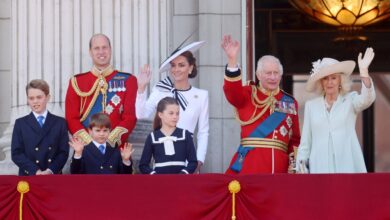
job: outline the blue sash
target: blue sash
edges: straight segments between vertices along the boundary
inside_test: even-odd
[[[285,118],[286,117],[286,113],[280,112],[276,112],[276,111],[270,115],[250,134],[249,137],[264,138],[270,134],[275,129],[276,129]],[[232,170],[235,172],[239,173],[241,171],[243,162],[244,162],[246,156],[249,152],[250,151],[254,149],[254,147],[244,147],[240,145],[237,151],[237,157],[235,161],[230,168]],[[284,94],[281,100],[281,101],[290,102],[294,102],[294,100],[290,97]]]
[[[124,87],[126,81],[130,75],[130,74],[118,72],[117,73],[109,82],[108,81],[109,87],[106,91],[107,92],[107,96],[106,103],[108,104],[110,100],[111,100],[113,96],[122,91],[110,91],[112,87],[119,88]],[[99,113],[103,111],[101,102],[102,104],[103,95],[99,94],[88,115],[84,121],[82,123],[86,129],[89,125],[90,117],[94,114]]]

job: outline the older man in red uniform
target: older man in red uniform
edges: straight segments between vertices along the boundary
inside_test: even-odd
[[[120,146],[125,142],[135,126],[136,122],[135,107],[135,102],[137,90],[137,80],[133,75],[116,70],[110,65],[111,57],[111,45],[108,37],[102,34],[97,34],[91,37],[89,46],[90,50],[89,52],[94,64],[91,71],[73,76],[70,80],[66,96],[65,105],[66,110],[65,115],[69,129],[72,135],[80,139],[87,144],[93,141],[86,129],[88,126],[90,116],[96,113],[101,112],[108,114],[111,120],[112,128],[108,141],[113,146]]]
[[[236,116],[241,126],[241,142],[238,151],[233,157],[229,167],[225,173],[230,174],[282,173],[293,172],[295,162],[294,153],[299,145],[300,137],[299,121],[297,112],[298,108],[296,100],[290,95],[279,89],[279,85],[283,71],[282,65],[276,57],[267,55],[259,59],[257,67],[256,76],[259,81],[258,83],[251,82],[246,86],[242,85],[240,68],[239,70],[237,63],[237,57],[240,47],[238,42],[234,40],[229,36],[224,36],[221,47],[222,46],[228,59],[228,63],[226,68],[224,84],[224,92],[227,99],[235,108]]]

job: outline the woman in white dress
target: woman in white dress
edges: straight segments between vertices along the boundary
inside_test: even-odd
[[[197,74],[196,59],[193,55],[193,52],[200,48],[204,44],[204,40],[200,42],[195,42],[181,49],[177,49],[160,67],[160,73],[169,70],[171,77],[167,77],[156,84],[148,99],[145,90],[151,79],[150,67],[146,65],[141,69],[141,72],[137,78],[138,82],[138,90],[136,102],[136,114],[138,119],[150,119],[154,116],[158,102],[165,97],[174,97],[180,105],[180,117],[177,126],[194,133],[197,125],[197,155],[198,165],[195,173],[199,173],[201,167],[204,163],[207,151],[209,128],[209,114],[208,91],[194,87],[189,83],[189,78],[194,78]]]
[[[356,120],[358,113],[369,107],[374,101],[376,96],[372,80],[368,74],[368,68],[374,57],[374,53],[372,48],[367,48],[363,58],[361,52],[358,57],[358,63],[362,85],[360,94],[354,91],[350,93],[351,81],[350,76],[355,67],[355,62],[350,60],[340,62],[331,58],[324,58],[313,63],[313,67],[311,75],[307,83],[306,89],[310,92],[318,92],[322,95],[305,103],[304,121],[300,145],[298,149],[296,170],[300,173],[367,173],[362,152],[355,129]]]

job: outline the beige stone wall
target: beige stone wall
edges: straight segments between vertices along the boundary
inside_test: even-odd
[[[149,63],[156,71],[160,62],[166,57],[190,34],[197,29],[199,30],[189,41],[206,40],[207,44],[196,55],[198,59],[199,76],[190,82],[195,86],[209,91],[210,99],[210,130],[209,147],[203,172],[224,172],[239,143],[239,127],[233,116],[232,107],[226,102],[222,89],[224,70],[225,58],[220,47],[220,42],[223,34],[230,34],[241,41],[242,31],[242,5],[245,0],[147,0],[128,0],[94,1],[74,0],[46,1],[41,3],[33,2],[27,5],[25,1],[13,0],[0,0],[0,60],[0,131],[4,130],[11,120],[28,112],[23,91],[23,87],[30,78],[42,77],[53,84],[54,100],[62,108],[68,80],[71,74],[82,71],[87,71],[91,63],[87,49],[88,40],[91,34],[97,32],[103,32],[113,39],[113,63],[116,67],[125,71],[138,72],[140,66],[144,63]],[[151,86],[164,76],[154,73]],[[11,22],[11,11],[16,16]],[[12,32],[17,37],[11,42]],[[2,137],[8,144],[10,135],[6,138]],[[12,76],[11,71],[16,72],[17,76]],[[18,52],[12,57],[12,51]],[[14,114],[10,115],[11,106]],[[12,130],[12,126],[8,126],[8,130]],[[11,81],[15,82],[11,88]],[[11,4],[16,7],[11,9]],[[17,69],[12,70],[12,66]],[[88,8],[93,10],[84,10]]]
[[[198,33],[190,40],[203,40],[207,41],[206,46],[202,47],[197,55],[198,59],[199,76],[192,80],[192,84],[202,89],[208,90],[209,94],[210,126],[209,145],[204,167],[202,172],[210,172],[219,173],[225,171],[239,143],[240,129],[233,116],[233,109],[227,102],[224,96],[222,88],[224,72],[224,66],[226,62],[223,52],[219,45],[224,34],[230,34],[236,39],[241,41],[242,19],[242,1],[238,0],[174,0],[173,5],[172,46],[177,45],[197,28],[199,29]]]
[[[11,44],[12,46],[11,37],[11,0],[0,0],[0,62],[0,136],[4,131],[9,123],[10,118],[11,102],[11,93],[10,95],[11,87],[11,53]]]

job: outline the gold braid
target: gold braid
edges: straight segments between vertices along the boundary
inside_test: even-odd
[[[251,124],[256,121],[261,117],[262,117],[267,110],[270,109],[271,114],[274,110],[276,101],[277,101],[274,96],[274,92],[271,92],[266,99],[262,100],[260,100],[257,96],[257,90],[256,86],[252,85],[251,87],[252,87],[251,101],[255,108],[255,109],[251,117],[246,121],[240,119],[239,116],[237,109],[235,109],[235,114],[236,118],[242,126],[248,125]],[[257,110],[258,108],[262,108],[261,112],[260,113],[256,115]],[[280,91],[278,90],[277,90],[275,94],[276,94]]]
[[[94,92],[95,92],[97,87],[99,83],[99,80],[97,79],[91,88],[91,90],[87,92],[83,92],[79,89],[76,78],[74,75],[71,80],[72,84],[72,86],[74,89],[77,95],[81,97],[85,97],[89,96]]]
[[[91,69],[92,74],[96,76],[97,78],[94,83],[90,90],[87,92],[82,92],[79,87],[77,83],[77,80],[75,76],[71,79],[72,86],[76,94],[81,97],[80,104],[81,105],[80,110],[81,119],[80,120],[81,122],[85,120],[86,119],[94,104],[100,92],[103,95],[102,100],[102,108],[103,112],[105,112],[107,93],[108,84],[106,80],[105,79],[106,76],[110,75],[113,71],[113,70],[112,66],[108,66],[107,68],[102,71],[100,71],[94,66],[92,70]],[[88,97],[93,94],[92,100],[86,110],[83,115],[82,113],[84,110],[86,102],[86,97]],[[100,89],[97,88],[100,87]]]

